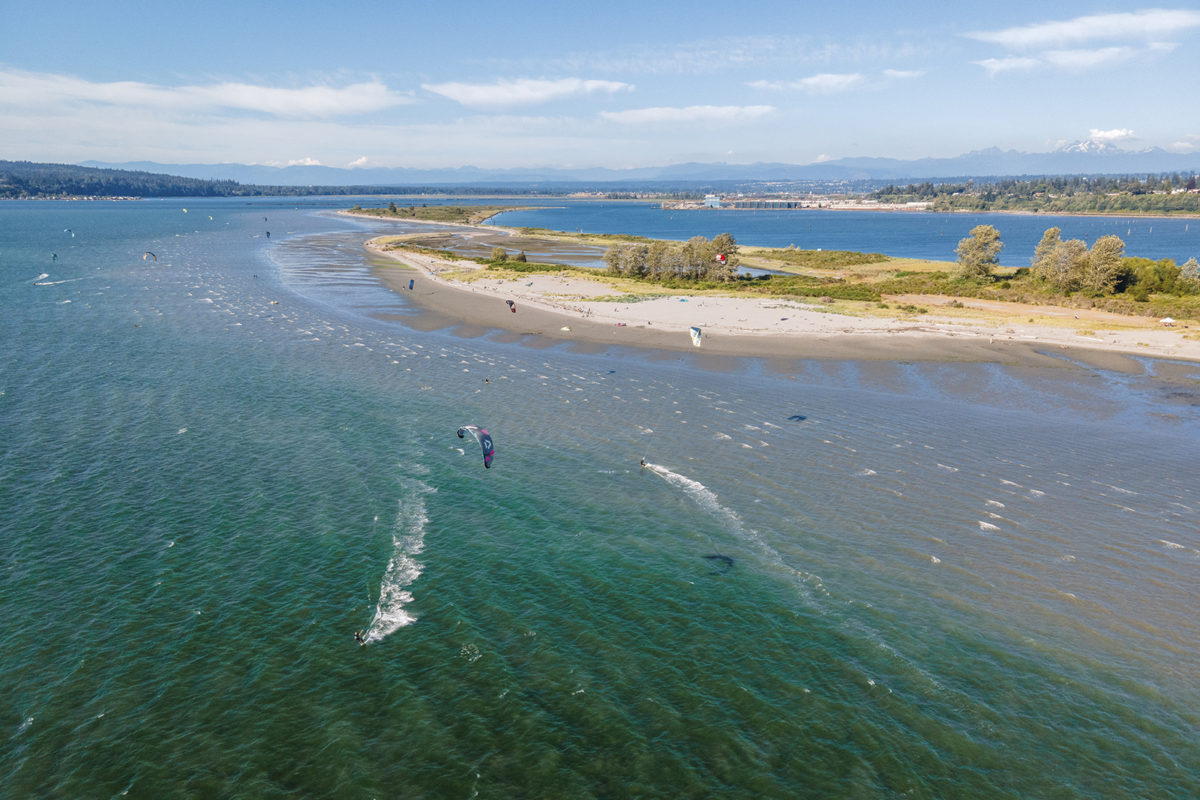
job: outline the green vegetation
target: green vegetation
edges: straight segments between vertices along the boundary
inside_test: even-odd
[[[959,241],[956,250],[961,277],[967,280],[985,279],[990,277],[994,268],[998,265],[999,254],[1004,246],[997,229],[990,225],[979,225],[972,229],[969,236]]]
[[[377,185],[306,185],[302,186],[241,184],[235,181],[187,178],[143,171],[87,167],[72,165],[0,160],[0,199],[71,198],[186,197],[301,196],[328,195],[332,196],[395,195],[541,196],[566,194],[568,190],[543,187],[512,187],[449,185],[415,185],[382,187]]]
[[[0,198],[18,199],[52,197],[206,197],[258,195],[263,193],[253,187],[245,187],[233,181],[215,181],[186,178],[142,172],[26,162],[0,161]]]
[[[729,282],[735,278],[738,264],[738,247],[732,235],[725,233],[709,240],[702,236],[693,237],[681,245],[658,241],[648,244],[619,244],[609,248],[604,257],[608,274],[654,280],[660,282],[667,280],[691,280],[705,282]]]
[[[411,204],[405,207],[398,207],[394,201],[386,208],[377,208],[365,209],[356,205],[351,209],[352,213],[384,218],[409,219],[448,223],[477,224],[502,211],[514,210],[513,206],[481,206],[417,205]]]
[[[753,251],[758,260],[832,271],[835,275],[768,275],[753,277],[737,274],[732,267],[715,266],[714,252],[725,252],[736,267],[738,248],[732,237],[725,233],[710,242],[699,236],[683,245],[664,242],[616,244],[605,255],[607,273],[677,289],[713,289],[731,292],[880,303],[886,295],[929,295],[1075,307],[1093,307],[1128,315],[1200,317],[1200,264],[1193,257],[1180,268],[1170,259],[1154,260],[1124,257],[1124,244],[1118,236],[1102,236],[1089,248],[1081,241],[1061,242],[1058,229],[1049,229],[1038,247],[1031,268],[999,268],[996,263],[1004,245],[995,226],[981,225],[959,243],[957,269],[890,270],[893,261],[879,254],[759,249]],[[867,264],[886,268],[863,274],[856,269]],[[926,309],[901,305],[899,309],[925,314]],[[949,307],[963,308],[957,299]]]
[[[931,202],[933,211],[1008,211],[1058,213],[1084,213],[1138,215],[1200,214],[1200,193],[1197,189],[1197,176],[1176,174],[1147,175],[1144,180],[1131,176],[1063,176],[1028,179],[999,179],[975,182],[935,184],[928,182],[900,187],[892,185],[873,193],[872,197],[882,202],[897,203],[916,201]]]
[[[587,277],[593,277],[597,274],[594,269],[546,263],[532,262],[524,262],[508,260],[491,260],[477,259],[477,263],[482,263],[491,270],[517,274],[550,273],[572,273]]]
[[[1120,283],[1127,287],[1141,283],[1140,292],[1147,294],[1151,288],[1150,275],[1146,273],[1146,280],[1140,282],[1134,266],[1125,263],[1123,241],[1115,235],[1104,236],[1097,240],[1090,250],[1082,240],[1061,241],[1060,228],[1055,227],[1047,230],[1036,248],[1032,264],[1034,274],[1057,291],[1066,292],[1085,290],[1095,295],[1112,294]],[[1154,279],[1153,287],[1160,290],[1169,284],[1172,289],[1176,288],[1177,273],[1168,279],[1161,275]]]
[[[884,299],[903,298],[892,307],[908,314],[929,312],[908,298],[939,295],[950,300],[943,308],[964,309],[963,299],[1096,309],[1147,317],[1200,318],[1200,265],[1194,257],[1180,267],[1170,259],[1154,260],[1124,256],[1124,243],[1116,236],[1102,236],[1090,247],[1080,240],[1062,241],[1059,229],[1047,229],[1029,268],[997,267],[996,258],[1004,246],[997,228],[980,225],[959,246],[960,263],[897,259],[871,253],[759,248],[742,250],[730,234],[721,234],[710,241],[701,236],[684,243],[614,237],[605,255],[606,274],[626,281],[632,295],[674,292],[737,294],[859,303],[860,312],[888,306]],[[570,273],[595,277],[595,269],[521,261],[502,247],[493,248],[492,257],[475,259],[493,273],[524,274],[537,272]],[[741,275],[735,271],[744,254],[758,267],[809,270],[804,274]],[[582,241],[596,237],[558,233],[546,239]],[[537,245],[531,236],[521,246]],[[430,252],[410,243],[405,246]]]
[[[762,251],[770,260],[780,262],[796,268],[811,270],[831,270],[869,264],[887,263],[892,260],[884,254],[834,250],[801,250],[792,246],[781,250]]]

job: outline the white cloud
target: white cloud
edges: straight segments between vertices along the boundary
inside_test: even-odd
[[[642,124],[708,122],[736,122],[759,118],[774,112],[775,108],[767,105],[749,106],[716,106],[706,105],[683,107],[656,107],[613,112],[611,111],[601,112],[600,116],[609,121],[627,124]]]
[[[993,31],[978,31],[965,34],[968,38],[1000,45],[1017,50],[1047,47],[1057,47],[1099,40],[1126,40],[1132,38],[1152,38],[1177,33],[1200,25],[1200,11],[1184,9],[1148,9],[1139,11],[1086,16],[1060,21],[1051,21]]]
[[[859,73],[845,73],[841,74],[823,73],[792,81],[766,81],[762,80],[750,82],[748,86],[758,89],[781,90],[799,90],[814,94],[834,94],[850,90],[864,82],[865,76]]]
[[[187,113],[199,111],[249,111],[275,116],[299,118],[325,118],[374,112],[413,101],[411,97],[393,92],[380,82],[363,82],[339,88],[330,86],[313,86],[298,88],[282,88],[239,83],[173,86],[128,81],[108,82],[93,82],[67,75],[0,70],[0,107],[41,109],[93,105],[150,109]]]
[[[262,112],[282,116],[326,118],[374,112],[395,106],[413,102],[412,98],[394,93],[380,82],[366,82],[343,87],[315,86],[296,89],[285,89],[234,83],[228,83],[210,87],[183,87],[182,92],[195,100],[196,104]]]
[[[1143,46],[1130,46],[1120,45],[1091,49],[1071,49],[1049,50],[1037,55],[1013,55],[997,58],[989,58],[971,62],[982,67],[992,76],[1005,72],[1025,71],[1037,68],[1050,68],[1073,71],[1084,71],[1113,66],[1131,61],[1151,58],[1169,53],[1175,49],[1176,44],[1156,42]]]
[[[1118,46],[1090,50],[1080,49],[1046,51],[1043,56],[1046,63],[1053,66],[1070,70],[1085,70],[1124,62],[1133,58],[1139,52],[1130,47]]]
[[[1005,72],[1031,70],[1041,65],[1039,59],[1027,57],[1006,57],[1004,58],[991,58],[973,62],[986,70],[990,76]]]
[[[455,82],[436,84],[423,84],[423,89],[446,97],[468,107],[485,108],[501,108],[537,104],[569,97],[601,92],[610,94],[634,89],[632,85],[622,82],[573,78],[564,78],[555,80],[533,79],[502,80],[489,84],[471,84]]]
[[[896,80],[915,79],[924,76],[925,70],[908,70],[886,69],[882,71],[885,79]]]
[[[1130,140],[1135,139],[1134,132],[1130,129],[1114,129],[1108,130],[1090,129],[1089,141],[1101,142],[1108,144],[1116,144]]]

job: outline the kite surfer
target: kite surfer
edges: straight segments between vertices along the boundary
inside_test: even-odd
[[[356,630],[354,634],[355,641],[361,646],[365,646],[366,642],[364,638],[361,630]]]
[[[465,433],[471,433],[479,444],[481,448],[485,468],[490,468],[494,455],[494,448],[493,441],[490,435],[487,431],[472,425],[468,425],[458,429],[457,434],[460,439],[465,437]]]
[[[645,469],[647,465],[644,456],[641,460],[640,465],[642,469]]]

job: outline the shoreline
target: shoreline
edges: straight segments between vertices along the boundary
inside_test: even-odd
[[[1200,363],[1200,339],[1185,339],[1187,328],[1168,328],[1140,318],[1123,318],[1129,328],[1086,330],[1103,311],[1065,327],[1016,322],[1011,317],[1026,313],[1018,308],[994,319],[971,319],[932,312],[918,318],[855,316],[828,311],[818,304],[789,299],[676,294],[620,300],[624,293],[601,274],[593,277],[548,273],[486,275],[476,262],[446,260],[435,255],[380,247],[378,235],[363,244],[377,259],[371,263],[384,286],[410,299],[421,312],[402,321],[419,330],[452,329],[456,335],[472,338],[498,331],[500,339],[544,347],[567,343],[589,353],[619,347],[734,358],[979,362],[1061,367],[1075,361],[1101,369],[1137,374],[1145,371],[1138,359],[1146,357]],[[693,347],[688,329],[694,325],[703,330],[702,347]],[[483,233],[511,235],[516,231],[488,225]],[[1077,310],[1054,308],[1065,315]]]

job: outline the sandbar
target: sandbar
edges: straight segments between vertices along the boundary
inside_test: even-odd
[[[1037,307],[993,307],[961,297],[962,309],[948,306],[952,298],[911,298],[931,304],[929,314],[898,316],[858,315],[834,312],[815,300],[672,294],[643,298],[626,293],[599,271],[593,278],[576,272],[516,274],[495,273],[470,260],[451,260],[412,249],[385,249],[380,236],[365,243],[381,282],[421,310],[404,322],[422,330],[447,329],[466,337],[490,335],[540,348],[570,342],[577,351],[601,352],[614,347],[690,352],[715,359],[734,358],[992,362],[1028,366],[1059,366],[1073,361],[1097,368],[1136,373],[1144,372],[1138,356],[1200,363],[1200,328],[1090,310]],[[695,347],[688,332],[692,326],[702,329],[701,347]],[[503,229],[488,227],[487,236],[503,235]],[[1038,323],[1018,321],[1027,314]]]

